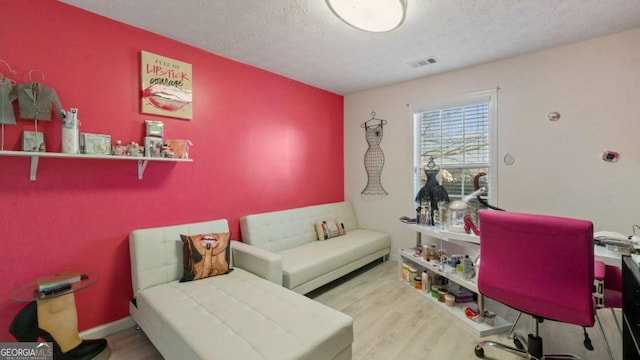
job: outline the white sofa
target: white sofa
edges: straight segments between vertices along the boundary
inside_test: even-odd
[[[390,253],[390,236],[384,233],[360,228],[350,202],[339,202],[244,216],[240,221],[243,242],[256,248],[270,252],[272,257],[282,260],[282,286],[302,294],[307,293],[363,266],[379,258],[384,261]],[[347,234],[319,242],[314,223],[326,219],[336,219],[343,223]]]
[[[281,266],[278,258],[264,251],[236,241],[231,241],[231,264],[234,270],[228,274],[189,282],[179,282],[183,272],[181,234],[194,234],[228,232],[227,220],[215,220],[190,224],[135,230],[129,236],[132,278],[134,298],[130,305],[130,314],[146,334],[165,359],[271,359],[275,360],[294,359],[351,359],[353,336],[353,320],[348,316],[265,279],[281,279]]]

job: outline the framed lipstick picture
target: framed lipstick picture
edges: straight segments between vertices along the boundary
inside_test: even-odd
[[[142,81],[141,102],[141,113],[173,117],[191,120],[193,115],[192,102],[192,65],[184,62],[144,51],[141,51],[141,77]]]

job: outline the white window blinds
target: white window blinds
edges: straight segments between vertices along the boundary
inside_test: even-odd
[[[480,186],[486,186],[491,189],[488,183],[493,175],[491,171],[492,162],[491,129],[493,121],[492,96],[483,96],[455,99],[444,107],[414,112],[415,158],[414,196],[424,184],[426,180],[424,169],[431,158],[440,168],[441,183],[447,191],[451,200],[458,199],[473,192],[474,188],[473,181],[477,174],[482,172],[488,175],[480,178]],[[489,195],[491,199],[491,190]]]

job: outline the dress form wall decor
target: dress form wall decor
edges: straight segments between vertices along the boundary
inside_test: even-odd
[[[368,179],[366,187],[361,193],[363,198],[372,199],[378,199],[388,195],[387,191],[383,187],[381,183],[381,175],[385,160],[383,152],[380,145],[383,135],[383,126],[387,124],[386,120],[379,119],[375,118],[375,112],[372,112],[372,118],[361,124],[361,128],[365,128],[365,136],[369,147],[365,153],[364,160],[364,164]]]

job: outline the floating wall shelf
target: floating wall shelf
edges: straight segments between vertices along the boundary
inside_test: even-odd
[[[0,151],[0,156],[29,157],[31,158],[30,174],[30,180],[35,182],[38,166],[39,158],[59,158],[80,159],[103,160],[114,160],[137,161],[138,167],[138,179],[142,179],[148,162],[192,162],[192,159],[155,158],[147,157],[118,156],[112,155],[83,155],[48,152],[36,152],[14,151],[4,151]]]

